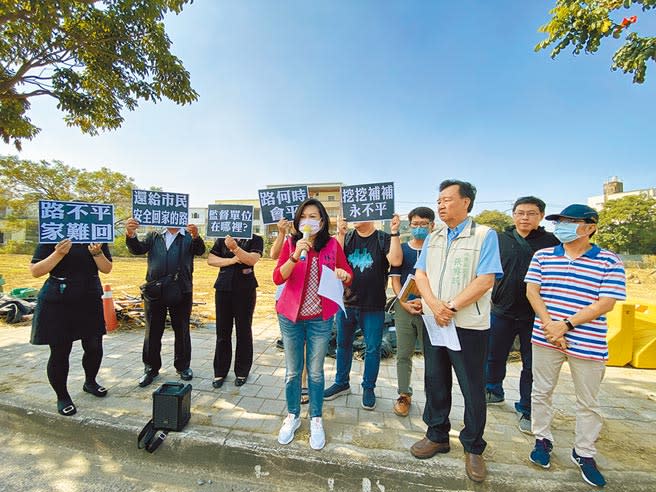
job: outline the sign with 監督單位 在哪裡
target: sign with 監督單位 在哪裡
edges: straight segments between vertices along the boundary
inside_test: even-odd
[[[227,235],[237,239],[249,239],[252,237],[253,221],[253,205],[223,204],[210,204],[208,207],[208,213],[207,236],[212,237],[225,238]]]

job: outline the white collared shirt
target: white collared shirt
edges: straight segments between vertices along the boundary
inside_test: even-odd
[[[170,233],[168,229],[164,229],[162,233],[163,237],[165,241],[166,249],[168,250],[178,234],[184,236],[186,232],[184,228],[178,228],[177,232],[174,234]]]

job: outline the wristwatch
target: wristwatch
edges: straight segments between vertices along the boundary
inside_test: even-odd
[[[564,323],[567,325],[568,331],[574,330],[575,328],[575,327],[572,322],[568,319],[563,319]]]
[[[456,306],[453,301],[451,301],[451,300],[447,302],[446,305],[453,313],[457,312],[458,310]]]
[[[390,233],[390,236],[393,237],[398,237],[400,236],[400,232],[397,231],[397,232]]]

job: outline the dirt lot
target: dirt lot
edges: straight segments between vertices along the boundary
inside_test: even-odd
[[[144,282],[146,270],[146,259],[141,257],[133,258],[117,258],[113,262],[113,271],[108,275],[101,274],[101,282],[111,284],[114,297],[120,297],[125,294],[139,296],[139,285]],[[194,308],[194,312],[214,321],[214,283],[218,274],[218,268],[211,267],[207,264],[205,259],[196,259],[194,269],[194,301],[200,303]],[[29,255],[0,254],[0,273],[5,278],[4,293],[9,292],[12,288],[23,287],[31,287],[40,288],[46,278],[32,278],[28,266],[31,259]],[[262,258],[255,268],[256,274],[259,284],[255,317],[261,319],[274,315],[274,296],[276,287],[272,280],[272,272],[276,262],[270,259]]]
[[[146,269],[146,258],[117,258],[114,261],[113,271],[108,275],[101,275],[102,282],[111,284],[115,297],[120,297],[125,294],[139,296],[139,286],[144,280]],[[199,303],[194,309],[195,313],[209,320],[214,320],[214,292],[213,285],[219,269],[208,266],[205,259],[196,259],[194,274],[194,301]],[[4,292],[8,292],[15,287],[32,287],[39,288],[45,279],[36,279],[31,276],[28,267],[31,257],[26,255],[0,254],[0,272],[5,278]],[[275,261],[264,258],[256,266],[256,274],[259,284],[255,315],[255,319],[265,319],[274,315],[274,300],[275,286],[272,281],[272,271],[275,266]],[[628,296],[656,303],[656,269],[627,269]]]

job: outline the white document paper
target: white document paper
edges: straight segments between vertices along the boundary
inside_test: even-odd
[[[461,347],[453,318],[447,326],[443,327],[438,325],[433,315],[422,315],[423,320],[427,330],[430,340],[432,346],[444,346],[454,351],[460,351]]]
[[[318,291],[319,295],[337,303],[344,313],[346,313],[343,301],[343,295],[344,289],[342,281],[338,279],[334,271],[325,265],[323,265]]]

